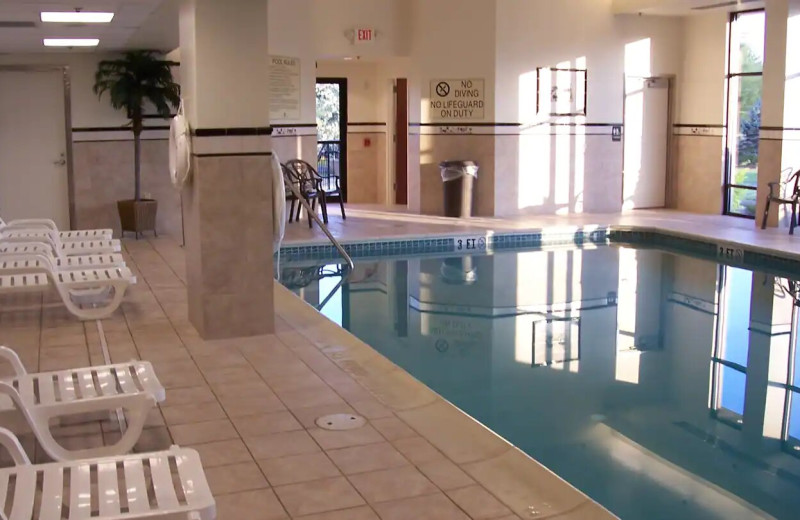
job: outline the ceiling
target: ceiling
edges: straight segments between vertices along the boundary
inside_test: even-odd
[[[136,48],[171,50],[178,46],[178,22],[179,0],[0,0],[0,53],[37,52],[64,52],[64,50],[46,49],[42,44],[42,38],[100,38],[100,44],[97,49],[108,51]],[[39,12],[73,10],[78,7],[85,11],[115,12],[115,16],[111,24],[44,24],[39,19]],[[94,52],[93,48],[85,52]]]
[[[764,0],[613,0],[613,8],[615,13],[678,16],[683,16],[713,12],[739,11],[764,7]]]

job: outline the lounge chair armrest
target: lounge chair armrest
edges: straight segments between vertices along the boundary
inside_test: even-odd
[[[30,460],[16,436],[10,431],[0,426],[0,444],[8,451],[16,465],[29,465],[31,464]]]
[[[21,360],[16,352],[9,348],[4,346],[0,346],[0,358],[4,359],[11,365],[14,371],[17,376],[27,375],[27,372]]]

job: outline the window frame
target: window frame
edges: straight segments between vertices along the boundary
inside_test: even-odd
[[[726,71],[725,80],[726,102],[725,113],[724,136],[725,143],[724,152],[723,215],[755,220],[756,216],[731,211],[732,193],[733,189],[742,189],[752,191],[757,191],[757,186],[747,186],[731,183],[731,175],[734,169],[732,163],[730,139],[734,138],[738,139],[738,131],[732,132],[730,127],[731,117],[731,103],[730,99],[731,93],[732,79],[746,77],[763,77],[763,67],[761,72],[731,72],[731,67],[733,52],[732,46],[733,40],[733,26],[739,16],[755,13],[762,13],[766,16],[765,8],[752,9],[732,12],[729,16],[729,28],[727,38]]]

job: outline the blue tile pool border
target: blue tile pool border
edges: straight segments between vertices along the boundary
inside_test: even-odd
[[[713,260],[730,265],[736,265],[756,269],[776,271],[788,275],[800,276],[800,255],[770,250],[748,245],[722,241],[718,242],[705,238],[652,228],[644,228],[613,226],[602,226],[589,229],[548,228],[523,232],[489,232],[442,236],[407,237],[350,241],[343,241],[343,247],[354,260],[379,258],[469,254],[489,254],[496,251],[545,248],[556,246],[574,246],[578,248],[614,244],[656,248]],[[341,258],[332,243],[288,243],[281,248],[281,262],[296,262],[316,260],[336,260]]]

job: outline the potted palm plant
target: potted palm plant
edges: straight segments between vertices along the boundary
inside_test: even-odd
[[[168,118],[180,103],[180,86],[173,80],[172,69],[177,63],[163,59],[163,55],[157,51],[139,50],[124,53],[120,59],[100,61],[95,76],[94,93],[100,98],[108,91],[112,107],[118,110],[125,109],[134,137],[134,199],[117,201],[122,232],[129,231],[136,233],[137,239],[141,232],[148,230],[155,231],[157,208],[157,201],[152,199],[143,199],[141,195],[141,139],[145,106],[150,105],[161,117]]]

